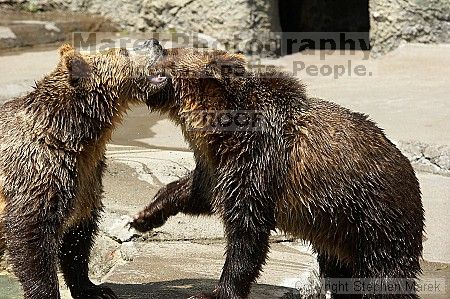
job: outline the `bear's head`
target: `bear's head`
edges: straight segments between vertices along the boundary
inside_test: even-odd
[[[95,147],[97,141],[108,140],[115,126],[120,123],[125,112],[131,103],[145,103],[150,96],[160,91],[167,83],[164,77],[152,75],[152,66],[163,57],[163,49],[156,40],[149,40],[139,47],[131,50],[125,49],[113,49],[91,54],[85,54],[78,52],[71,46],[65,45],[60,48],[60,61],[55,70],[36,83],[35,89],[23,99],[24,113],[23,117],[25,129],[33,131],[35,135],[46,143],[57,147],[79,151],[88,143]]]
[[[62,87],[67,91],[70,90],[81,96],[92,97],[103,97],[107,101],[113,101],[112,105],[117,104],[121,105],[136,102],[145,102],[148,96],[158,92],[165,84],[165,78],[156,76],[154,77],[149,76],[151,67],[163,56],[163,50],[158,41],[152,39],[147,41],[142,45],[134,49],[116,48],[105,50],[98,53],[90,54],[78,53],[71,45],[64,45],[59,49],[60,57],[60,63],[54,73],[50,78],[61,83],[61,85],[70,85]],[[58,80],[58,76],[64,77],[65,80]]]
[[[153,110],[168,113],[171,118],[178,121],[180,114],[189,111],[207,109],[213,106],[216,109],[225,109],[224,105],[230,104],[231,98],[225,99],[229,93],[236,94],[245,83],[247,74],[249,74],[246,69],[247,61],[243,55],[230,53],[225,51],[216,50],[184,48],[165,49],[163,58],[153,66],[153,75],[152,79],[166,80],[167,83],[163,90],[148,98],[147,105]]]

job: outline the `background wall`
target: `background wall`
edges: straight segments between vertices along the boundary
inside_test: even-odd
[[[255,32],[281,32],[280,19],[285,31],[369,31],[372,51],[375,56],[389,52],[405,42],[432,43],[450,43],[450,0],[365,0],[366,2],[359,0],[344,1],[290,0],[145,0],[141,1],[127,0],[0,0],[0,4],[12,6],[31,11],[51,10],[55,9],[87,12],[104,16],[115,22],[125,31],[152,31],[193,32],[202,33],[214,38],[229,41],[231,47],[249,40]]]
[[[402,43],[406,42],[427,43],[450,43],[450,0],[370,0],[370,8],[371,26],[370,35],[372,48],[372,52],[376,55],[383,54],[396,48]]]
[[[123,30],[134,32],[143,32],[150,31],[188,33],[192,32],[201,33],[215,38],[222,39],[226,38],[237,43],[244,42],[249,39],[255,31],[269,32],[274,31],[280,31],[277,16],[274,12],[278,12],[276,0],[150,0],[137,1],[133,0],[113,0],[109,1],[97,0],[0,0],[0,4],[5,3],[31,11],[51,10],[55,9],[87,12],[104,16],[119,24]]]

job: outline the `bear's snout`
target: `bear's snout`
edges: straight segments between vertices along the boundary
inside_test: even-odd
[[[163,49],[158,40],[153,38],[145,41],[140,45],[134,48],[133,51],[136,52],[142,51],[143,53],[147,51],[152,51],[161,52],[162,54]]]
[[[132,60],[134,60],[138,65],[147,66],[147,67],[151,66],[161,59],[163,55],[163,48],[160,44],[158,40],[154,39],[148,39],[133,49],[129,50],[129,54]]]
[[[151,48],[155,46],[160,46],[159,40],[151,38],[153,39],[150,39],[144,42],[143,47]]]

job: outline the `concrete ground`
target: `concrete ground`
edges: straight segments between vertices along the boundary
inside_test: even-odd
[[[450,76],[450,44],[444,45],[421,45],[408,44],[378,59],[364,59],[368,54],[361,51],[346,54],[334,53],[321,59],[322,52],[314,54],[303,52],[279,58],[274,61],[267,60],[263,62],[280,66],[287,71],[293,72],[297,69],[301,69],[301,62],[306,66],[303,70],[299,70],[295,73],[307,86],[310,95],[320,97],[337,103],[354,110],[366,113],[381,126],[391,139],[406,141],[411,140],[420,141],[431,144],[441,144],[450,145]],[[330,66],[333,70],[340,66],[345,66],[345,74],[334,80],[334,72],[324,77],[329,71],[324,65]],[[366,75],[358,76],[354,68],[359,67],[366,67]],[[315,65],[319,69],[317,76],[314,71],[307,71],[308,66],[312,70]],[[350,60],[351,68],[347,67]]]
[[[194,218],[180,215],[172,218],[162,227],[144,235],[135,234],[124,229],[128,215],[132,215],[148,202],[160,187],[181,176],[194,167],[193,159],[178,129],[162,116],[150,113],[145,107],[136,107],[128,115],[122,127],[116,131],[108,149],[108,170],[105,180],[105,199],[106,211],[92,261],[91,274],[99,281],[109,284],[121,298],[185,298],[201,290],[212,289],[219,276],[224,258],[223,228],[217,218]],[[335,54],[322,60],[316,55],[296,54],[268,62],[290,70],[294,62],[302,61],[307,65],[338,65],[347,63],[349,59],[354,63],[364,65],[372,72],[372,76],[343,76],[337,79],[309,74],[303,71],[297,74],[307,85],[310,94],[334,101],[355,110],[367,113],[386,131],[389,137],[399,142],[417,142],[436,145],[441,149],[450,146],[450,97],[449,46],[407,45],[378,60],[366,61],[359,58],[364,54],[359,52],[352,56]],[[424,243],[423,281],[435,280],[447,285],[447,292],[423,294],[422,298],[449,298],[450,244],[448,215],[450,215],[450,177],[419,171],[418,176],[422,189],[427,225]],[[307,246],[274,233],[269,261],[262,276],[253,290],[251,298],[298,298],[301,291],[307,292],[311,283],[317,282],[317,262]],[[55,50],[0,56],[0,103],[29,89],[32,84],[56,65],[58,56]],[[20,289],[13,277],[3,272],[0,276],[0,298],[20,298]],[[63,298],[70,298],[66,289],[62,286]]]

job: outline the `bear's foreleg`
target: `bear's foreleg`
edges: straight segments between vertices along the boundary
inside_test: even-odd
[[[317,256],[317,258],[319,265],[320,276],[324,279],[332,279],[331,283],[339,285],[339,281],[343,284],[347,283],[350,279],[354,277],[354,272],[352,268],[335,257],[330,256],[326,253],[324,253],[319,250]],[[361,298],[363,297],[353,294],[347,294],[333,293],[333,298],[336,299],[342,298],[353,299]],[[338,280],[341,279],[341,281]]]
[[[252,133],[240,142],[240,153],[224,155],[217,171],[218,175],[213,202],[224,223],[227,242],[225,264],[217,287],[213,294],[201,294],[191,298],[244,299],[250,294],[251,284],[255,282],[265,262],[269,249],[269,239],[271,231],[275,229],[275,207],[282,191],[285,177],[286,165],[284,158],[283,151],[277,147],[281,142],[272,143],[271,140],[265,140],[269,135]]]
[[[237,192],[233,192],[234,188],[232,183],[225,192],[225,197],[223,217],[227,242],[226,253],[226,259],[220,279],[218,287],[215,292],[216,297],[220,299],[236,299],[247,298],[250,292],[251,285],[259,275],[268,253],[269,249],[269,241],[270,233],[275,227],[274,205],[270,202],[272,198],[270,194],[259,192],[262,191],[257,184],[250,180],[239,186]]]
[[[154,199],[145,209],[138,213],[130,224],[131,227],[143,232],[162,226],[166,222],[168,218],[177,214],[180,212],[192,215],[208,215],[212,214],[212,208],[210,200],[209,179],[201,167],[197,166],[196,169],[184,177],[167,185],[159,190]]]

